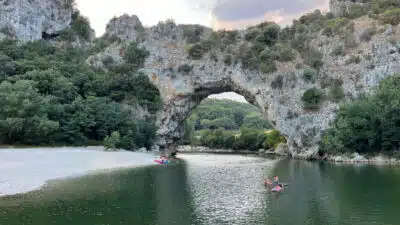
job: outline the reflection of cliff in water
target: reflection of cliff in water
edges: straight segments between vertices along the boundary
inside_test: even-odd
[[[392,215],[396,215],[400,198],[400,194],[398,191],[400,187],[400,179],[393,181],[399,170],[388,167],[378,167],[370,165],[335,165],[330,163],[320,162],[313,162],[290,160],[283,160],[278,163],[275,169],[275,173],[279,176],[282,182],[288,181],[289,185],[282,194],[270,194],[270,198],[267,201],[268,215],[266,213],[267,221],[272,224],[294,224],[365,225],[372,225],[379,221],[379,224],[397,224],[397,219]]]
[[[168,167],[160,166],[132,169],[82,177],[63,181],[51,182],[46,188],[26,194],[5,198],[0,204],[1,217],[0,224],[15,225],[41,225],[46,224],[69,225],[107,224],[112,225],[145,224],[190,224],[190,196],[186,190],[185,184],[186,176],[185,167],[180,165],[175,167]]]
[[[187,174],[187,170],[186,165],[183,163],[177,166],[173,166],[160,172],[156,178],[154,183],[156,191],[155,200],[157,203],[157,225],[184,224],[190,225],[192,220],[193,210],[192,196],[188,187]]]
[[[332,223],[339,213],[338,206],[335,200],[334,191],[330,189],[332,181],[325,177],[321,173],[317,164],[312,162],[289,160],[283,160],[278,162],[274,170],[275,174],[280,177],[281,182],[290,184],[285,188],[283,193],[268,193],[269,197],[267,201],[267,207],[268,211],[266,220],[271,224],[286,224],[290,225],[301,224],[338,224]]]

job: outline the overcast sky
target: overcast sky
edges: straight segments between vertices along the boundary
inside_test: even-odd
[[[327,10],[329,0],[76,0],[77,6],[81,13],[89,18],[91,25],[95,30],[97,36],[102,35],[109,20],[115,16],[119,16],[125,13],[137,15],[141,21],[146,26],[151,26],[167,19],[173,19],[176,23],[183,24],[199,24],[211,27],[215,29],[241,29],[258,23],[267,20],[273,20],[284,25],[289,24],[293,19],[298,17],[305,13],[316,9]],[[223,95],[213,96],[211,97],[232,99],[239,101],[245,101],[243,97],[234,93],[224,93]]]
[[[150,26],[167,19],[172,18],[178,23],[200,24],[218,29],[240,29],[267,20],[273,20],[283,24],[289,24],[293,18],[299,17],[303,13],[318,9],[327,10],[329,0],[76,0],[77,6],[83,14],[90,19],[92,26],[95,30],[97,35],[101,35],[104,31],[106,25],[111,18],[115,16],[119,16],[125,13],[137,15],[145,26]]]

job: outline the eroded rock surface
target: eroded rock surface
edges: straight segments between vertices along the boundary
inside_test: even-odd
[[[259,107],[265,115],[288,140],[288,147],[293,157],[310,158],[316,157],[321,136],[334,118],[339,107],[340,102],[326,101],[315,111],[305,110],[301,98],[304,92],[312,87],[316,87],[328,92],[329,85],[339,81],[343,87],[345,94],[345,101],[357,99],[360,94],[370,92],[383,79],[400,70],[400,55],[398,49],[390,39],[399,39],[400,27],[390,27],[391,32],[379,33],[372,37],[370,41],[362,41],[360,35],[364,31],[366,26],[371,26],[376,23],[367,17],[363,17],[354,21],[354,29],[353,36],[356,47],[346,49],[346,55],[333,55],[332,51],[344,42],[338,36],[330,37],[319,35],[314,36],[310,43],[323,54],[322,61],[324,62],[314,82],[308,82],[302,78],[304,71],[308,66],[299,68],[295,65],[304,63],[300,55],[296,54],[295,59],[290,62],[277,62],[278,71],[271,73],[263,73],[259,71],[251,71],[243,69],[240,62],[229,64],[224,61],[228,52],[217,49],[212,49],[199,59],[194,59],[189,56],[186,50],[188,43],[184,36],[184,26],[178,26],[171,22],[161,23],[156,26],[144,29],[127,29],[128,33],[124,33],[118,28],[127,24],[133,24],[132,28],[139,24],[136,17],[124,16],[113,21],[120,21],[121,26],[109,25],[118,29],[114,30],[108,29],[109,34],[115,34],[124,39],[123,43],[110,46],[107,50],[92,57],[101,58],[109,55],[117,59],[121,59],[121,50],[131,41],[137,41],[137,37],[141,37],[140,45],[146,48],[150,53],[143,70],[160,90],[164,104],[163,110],[158,113],[158,146],[167,148],[181,138],[183,134],[183,122],[190,113],[203,99],[212,94],[232,91],[242,95],[251,103]],[[240,31],[235,38],[234,42],[226,47],[233,54],[238,51],[246,42],[244,38],[245,31]],[[201,38],[205,38],[211,31],[205,27]],[[353,57],[359,57],[360,63],[348,63]],[[94,64],[101,62],[92,59]]]
[[[67,0],[0,0],[0,39],[5,37],[14,38],[24,41],[38,40],[47,35],[53,35],[70,26],[72,11],[73,7],[71,1]]]

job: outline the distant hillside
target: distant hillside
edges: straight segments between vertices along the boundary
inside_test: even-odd
[[[238,149],[244,149],[257,150],[261,148],[272,148],[285,139],[280,136],[278,131],[267,132],[265,131],[273,129],[272,125],[262,115],[258,108],[248,103],[242,103],[229,100],[205,99],[192,113],[185,121],[185,135],[184,144],[201,145],[212,147]]]

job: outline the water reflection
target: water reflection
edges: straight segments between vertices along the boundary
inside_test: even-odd
[[[254,225],[371,225],[375,224],[386,225],[398,224],[397,210],[400,199],[400,168],[368,166],[342,165],[281,159],[266,159],[248,156],[234,155],[182,155],[186,163],[165,166],[161,165],[137,169],[130,169],[61,181],[53,181],[44,189],[25,194],[0,199],[0,225],[45,225],[49,224],[66,225],[220,225],[226,224],[233,225],[239,224]],[[264,177],[276,175],[280,176],[281,181],[289,184],[282,193],[271,193],[263,185]]]
[[[105,224],[109,225],[156,224],[190,224],[191,212],[191,198],[186,187],[186,173],[184,164],[166,169],[161,166],[126,170],[104,174],[93,175],[64,181],[53,181],[44,189],[26,194],[0,199],[0,224],[15,225],[41,225],[46,224],[69,225],[88,225],[93,224],[98,225]]]

